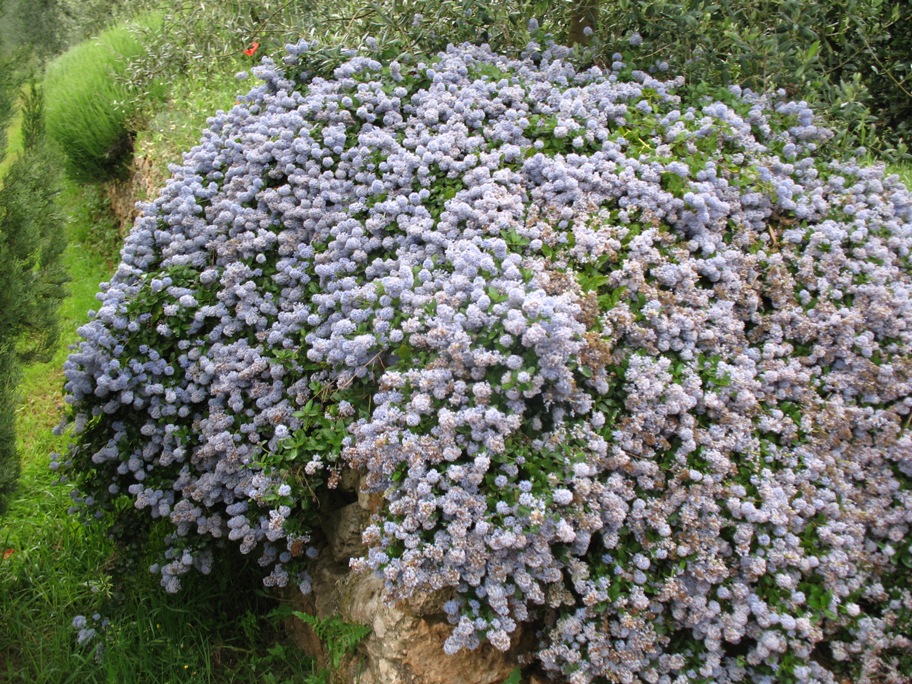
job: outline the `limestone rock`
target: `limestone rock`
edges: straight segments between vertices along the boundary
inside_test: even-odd
[[[381,579],[370,573],[355,573],[348,568],[349,559],[364,554],[360,533],[369,520],[368,499],[359,487],[359,501],[325,513],[323,528],[328,542],[313,569],[313,593],[305,598],[293,590],[287,593],[295,609],[323,618],[336,617],[344,622],[370,626],[371,632],[359,645],[357,650],[333,675],[335,684],[501,684],[517,666],[517,651],[501,653],[486,643],[474,651],[464,651],[452,656],[445,654],[443,645],[451,630],[442,612],[442,605],[450,595],[442,593],[417,596],[407,601],[395,602],[390,599]],[[331,656],[310,626],[296,619],[288,624],[289,636],[324,668],[331,662]]]
[[[362,481],[362,475],[358,470],[347,467],[343,467],[340,473],[338,488],[342,491],[352,493],[357,493]]]
[[[383,495],[375,492],[369,492],[365,486],[365,477],[362,475],[357,489],[358,503],[364,510],[373,513],[377,512],[381,507],[383,503]]]
[[[357,502],[327,513],[322,527],[326,533],[330,551],[335,561],[347,565],[350,558],[363,556],[365,549],[361,539],[363,529],[368,523],[370,516]]]

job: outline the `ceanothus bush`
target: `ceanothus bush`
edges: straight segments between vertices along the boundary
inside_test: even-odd
[[[219,114],[127,237],[119,267],[65,369],[76,443],[63,467],[97,515],[143,511],[171,526],[170,549],[158,570],[169,592],[188,569],[210,570],[213,549],[231,543],[259,556],[269,586],[295,583],[308,592],[307,561],[315,555],[318,493],[337,485],[343,468],[359,469],[386,503],[363,535],[368,552],[353,565],[382,574],[394,598],[443,589],[452,630],[446,650],[473,648],[484,640],[506,650],[520,622],[536,624],[541,667],[570,682],[769,682],[900,681],[910,656],[912,479],[912,196],[893,176],[827,155],[829,136],[805,104],[734,89],[686,105],[675,93],[682,79],[664,80],[622,64],[577,71],[564,48],[533,46],[517,61],[465,44],[422,62],[387,63],[355,55],[326,80],[306,74],[303,43],[290,47],[282,69],[267,60],[253,72],[262,81],[230,112]]]

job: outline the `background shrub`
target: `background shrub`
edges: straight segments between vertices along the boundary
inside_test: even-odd
[[[310,78],[307,44],[290,45],[282,73],[268,60],[254,72],[264,81],[228,113],[220,113],[131,232],[118,268],[66,369],[77,444],[60,466],[82,487],[76,499],[131,541],[156,520],[169,529],[168,549],[154,569],[171,592],[193,568],[207,574],[220,547],[236,545],[269,569],[265,584],[308,588],[307,561],[318,551],[319,495],[337,485],[342,468],[361,468],[386,505],[363,537],[370,551],[355,565],[382,574],[395,597],[446,588],[455,596],[443,606],[453,626],[448,651],[489,643],[506,650],[519,622],[541,619],[539,661],[572,681],[831,681],[835,676],[899,678],[909,663],[911,452],[912,195],[896,180],[841,156],[806,104],[732,88],[704,97],[614,60],[609,69],[575,70],[564,49],[532,44],[521,62],[466,45],[431,58],[377,59],[380,50],[348,60],[329,78]]]
[[[863,80],[870,93],[871,110],[875,113],[882,128],[881,133],[888,142],[903,140],[907,143],[912,139],[912,33],[907,28],[912,25],[912,4],[898,2],[894,4],[884,3],[881,7],[880,30],[872,31],[864,42],[864,56],[859,64]]]
[[[15,67],[14,60],[0,53],[0,162],[6,156],[8,139],[7,128],[13,115],[18,93],[22,80],[21,75]]]
[[[0,40],[8,51],[16,53],[20,62],[26,62],[29,68],[43,69],[48,62],[71,46],[101,32],[133,9],[132,3],[121,0],[7,0],[0,10]]]
[[[60,53],[65,45],[61,29],[63,3],[59,0],[7,0],[0,9],[0,20],[3,28],[0,30],[7,48],[18,49],[24,54],[29,53],[46,58]]]
[[[912,111],[912,52],[907,30],[910,14],[908,3],[871,0],[795,2],[791,0],[723,0],[717,3],[706,0],[630,2],[606,0],[601,2],[595,37],[601,60],[610,61],[610,54],[618,49],[618,40],[635,38],[638,48],[636,60],[644,68],[656,63],[668,63],[672,72],[685,75],[690,88],[735,84],[761,91],[784,87],[790,96],[818,102],[820,111],[838,123],[839,133],[847,137],[846,144],[867,144],[882,150],[897,148],[901,157],[905,154],[904,140]]]
[[[131,63],[131,85],[141,90],[160,78],[170,78],[190,70],[200,75],[235,73],[242,63],[248,65],[255,63],[271,50],[281,50],[286,42],[293,41],[313,31],[325,3],[308,0],[231,0],[203,3],[184,0],[142,0],[137,6],[163,17],[161,22],[143,32],[144,52]],[[244,50],[252,50],[253,54],[245,57]],[[258,48],[251,49],[254,42]]]
[[[20,469],[16,450],[15,427],[15,411],[17,404],[17,387],[19,376],[18,369],[13,355],[8,348],[9,343],[5,342],[0,351],[0,514],[6,511],[8,497],[16,486]]]
[[[866,145],[897,160],[907,155],[904,141],[912,114],[912,50],[906,29],[911,18],[908,3],[876,0],[798,2],[794,0],[724,0],[718,3],[707,0],[629,2],[625,0],[564,0],[553,2],[525,0],[491,3],[474,0],[443,0],[432,3],[402,0],[320,2],[260,3],[244,0],[207,5],[168,0],[166,14],[172,19],[147,41],[149,51],[139,62],[140,79],[175,68],[215,69],[256,40],[261,45],[259,54],[278,54],[285,43],[302,35],[321,41],[323,68],[329,72],[342,61],[341,48],[359,45],[369,36],[378,41],[390,59],[403,51],[431,53],[451,42],[487,43],[503,54],[519,54],[529,40],[528,21],[534,19],[559,42],[588,43],[593,50],[580,60],[610,64],[615,51],[631,52],[628,40],[636,35],[637,50],[627,57],[641,68],[667,67],[686,77],[688,90],[737,84],[760,91],[784,87],[789,95],[817,103],[819,112],[835,122],[845,148]],[[317,67],[318,52],[307,57]],[[586,36],[586,24],[595,30]]]
[[[48,65],[45,82],[48,133],[65,154],[67,172],[75,179],[83,181],[97,181],[120,177],[126,173],[132,153],[136,124],[144,106],[163,99],[166,90],[161,82],[151,83],[141,98],[125,82],[129,61],[142,53],[143,47],[134,25],[122,24],[103,33],[97,38],[78,44]],[[152,14],[143,19],[144,26],[153,26],[160,20]]]
[[[0,187],[0,288],[0,512],[4,508],[7,495],[15,485],[18,474],[15,433],[15,409],[18,402],[17,385],[23,365],[47,358],[54,348],[58,336],[57,309],[65,294],[64,285],[66,278],[61,259],[66,240],[63,228],[63,218],[57,202],[61,179],[58,169],[59,159],[50,151],[44,135],[41,91],[33,84],[23,95],[23,150],[9,167]]]
[[[15,403],[17,375],[14,365],[14,358],[10,348],[13,343],[13,339],[5,339],[0,335],[0,513],[4,510],[8,494],[15,484],[18,473],[18,462],[15,451]],[[5,58],[0,50],[0,165],[7,155],[7,129],[14,112],[14,108],[21,80],[12,60]]]

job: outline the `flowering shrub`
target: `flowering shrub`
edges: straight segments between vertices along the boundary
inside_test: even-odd
[[[912,490],[912,196],[894,177],[825,155],[828,137],[806,105],[731,88],[714,101],[681,103],[678,79],[664,81],[616,62],[608,69],[574,70],[563,48],[531,46],[522,60],[511,61],[480,47],[462,46],[409,65],[354,56],[329,79],[309,78],[301,65],[305,44],[289,46],[283,71],[267,60],[253,72],[262,80],[230,113],[220,113],[127,238],[121,264],[65,368],[77,442],[64,465],[97,515],[141,510],[173,527],[161,582],[171,592],[192,566],[207,573],[213,548],[233,541],[269,569],[266,585],[309,584],[305,564],[316,552],[319,495],[338,483],[342,468],[359,468],[386,503],[363,536],[369,552],[354,565],[381,573],[395,596],[447,589],[446,611],[454,627],[446,650],[476,647],[482,639],[506,650],[520,622],[538,621],[542,667],[575,682],[831,682],[843,674],[898,682],[909,657]]]

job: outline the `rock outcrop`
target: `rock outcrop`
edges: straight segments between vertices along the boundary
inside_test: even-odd
[[[353,477],[345,477],[341,485],[355,501],[337,506],[327,512],[322,527],[328,541],[313,569],[313,593],[305,598],[292,589],[288,593],[295,609],[323,618],[334,616],[346,622],[371,627],[371,632],[334,675],[336,682],[366,684],[500,684],[518,667],[518,654],[523,653],[521,632],[515,648],[503,653],[486,644],[473,651],[464,651],[452,656],[444,654],[443,645],[451,630],[440,608],[447,596],[426,595],[403,602],[391,602],[384,588],[383,580],[370,573],[354,572],[349,567],[349,559],[362,555],[361,532],[380,503],[379,496],[365,494]],[[311,627],[296,619],[287,622],[288,631],[294,642],[324,666],[330,666],[330,655]]]

